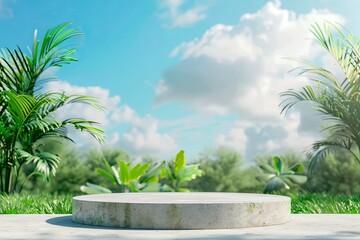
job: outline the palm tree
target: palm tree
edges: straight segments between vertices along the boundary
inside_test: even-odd
[[[99,109],[104,109],[94,97],[83,95],[69,95],[57,92],[43,92],[40,84],[49,79],[43,79],[44,72],[53,67],[60,67],[76,60],[73,56],[75,49],[64,47],[63,44],[80,35],[78,29],[71,27],[68,22],[48,30],[41,42],[37,40],[37,30],[34,34],[34,41],[29,57],[19,47],[13,51],[5,49],[0,57],[0,174],[0,192],[9,193],[17,190],[18,178],[21,168],[27,164],[36,165],[33,174],[41,174],[46,177],[55,174],[57,166],[60,160],[55,154],[43,151],[43,144],[49,141],[54,141],[61,138],[73,141],[67,134],[67,125],[72,125],[78,130],[87,132],[100,142],[104,141],[104,132],[97,127],[98,123],[80,118],[73,118],[60,120],[55,117],[55,112],[65,105],[77,103],[87,104]]]
[[[300,75],[304,75],[310,79],[312,84],[309,84],[298,90],[291,89],[282,93],[281,96],[286,98],[281,104],[282,108],[282,112],[286,112],[299,102],[311,102],[315,110],[321,114],[327,125],[321,130],[327,133],[326,139],[314,142],[308,152],[308,155],[311,160],[310,166],[310,170],[314,169],[317,163],[330,153],[340,149],[344,149],[349,152],[360,163],[359,149],[360,145],[360,58],[360,38],[354,36],[344,28],[338,24],[324,23],[322,27],[318,24],[313,25],[311,30],[317,41],[336,61],[344,73],[344,77],[340,79],[332,72],[322,67],[307,61],[301,61],[303,66],[296,69],[300,71]]]

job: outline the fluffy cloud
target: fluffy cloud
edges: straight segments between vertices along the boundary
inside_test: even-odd
[[[345,23],[344,18],[327,10],[313,10],[305,14],[299,14],[282,8],[280,1],[273,1],[267,3],[255,13],[249,13],[242,15],[237,25],[228,25],[218,24],[210,28],[200,37],[188,42],[184,42],[178,46],[170,53],[170,57],[179,57],[181,61],[175,66],[166,70],[161,81],[157,84],[156,91],[155,104],[159,105],[171,102],[181,102],[198,111],[216,114],[237,114],[242,122],[251,123],[244,126],[237,124],[225,134],[219,134],[215,140],[216,144],[227,145],[234,148],[238,141],[237,148],[240,152],[251,152],[251,143],[261,146],[262,151],[271,152],[283,147],[294,147],[298,149],[304,145],[311,143],[315,136],[309,136],[309,131],[316,129],[319,122],[318,117],[308,112],[310,107],[300,107],[286,120],[279,114],[280,110],[278,106],[280,102],[279,93],[290,88],[295,88],[304,85],[306,79],[292,76],[287,72],[295,66],[294,62],[284,59],[284,57],[297,57],[327,62],[324,57],[324,52],[319,46],[309,39],[313,38],[309,29],[310,25],[317,21],[329,20],[334,22]],[[263,136],[265,129],[274,131],[275,135],[269,137]],[[243,144],[248,146],[246,150],[238,146]]]
[[[243,127],[239,126],[235,126],[234,128],[230,129],[230,131],[226,134],[221,134],[216,137],[216,144],[219,146],[225,146],[241,153],[245,155],[248,142],[248,138]]]
[[[196,5],[186,10],[182,10],[182,8],[185,2],[185,0],[163,0],[161,3],[162,8],[166,10],[160,15],[164,18],[167,19],[171,22],[170,25],[171,28],[182,27],[186,27],[191,25],[206,18],[206,6],[202,5]]]
[[[136,156],[148,155],[153,155],[157,156],[169,152],[171,152],[178,147],[175,141],[170,135],[160,133],[159,124],[158,120],[150,116],[141,117],[130,107],[126,105],[120,104],[121,100],[120,96],[111,96],[108,89],[101,88],[96,86],[90,87],[74,86],[69,83],[60,81],[51,82],[46,85],[46,90],[50,90],[65,92],[68,94],[83,94],[97,97],[102,105],[106,107],[106,111],[100,111],[84,104],[74,104],[66,106],[57,113],[60,118],[80,117],[98,122],[107,134],[107,145],[117,146],[123,148]],[[80,133],[70,128],[70,134],[81,147],[95,146],[99,147],[91,137],[85,133]],[[127,126],[128,130],[124,132],[119,132],[119,127]]]

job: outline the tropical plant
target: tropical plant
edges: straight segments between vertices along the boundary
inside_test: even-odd
[[[182,150],[177,153],[177,154],[173,162],[168,162],[167,167],[161,169],[161,178],[167,180],[165,184],[161,188],[162,191],[171,192],[189,192],[190,190],[186,188],[182,187],[182,185],[194,179],[203,175],[204,171],[200,169],[198,164],[187,165],[186,160],[185,152]]]
[[[66,105],[80,103],[89,105],[98,109],[104,109],[94,97],[82,95],[68,95],[64,93],[42,91],[41,84],[54,77],[44,78],[45,73],[51,68],[59,67],[77,60],[72,55],[77,51],[73,48],[64,47],[64,43],[71,43],[71,39],[80,35],[78,29],[71,27],[69,23],[65,23],[53,28],[47,31],[42,41],[37,41],[37,30],[34,34],[34,43],[28,55],[23,52],[20,47],[13,51],[5,49],[0,56],[0,173],[0,192],[9,193],[17,190],[19,173],[24,165],[34,164],[35,168],[31,175],[38,174],[43,175],[46,179],[51,175],[55,175],[60,158],[55,154],[42,150],[47,141],[55,141],[60,138],[73,141],[68,135],[66,126],[73,125],[77,130],[87,132],[99,141],[103,141],[104,136],[103,131],[96,126],[96,122],[79,118],[72,118],[61,120],[55,117],[57,111]]]
[[[159,178],[159,174],[164,165],[164,162],[152,164],[148,163],[139,163],[134,166],[132,166],[130,162],[127,162],[121,159],[117,159],[117,166],[115,165],[111,166],[108,161],[104,159],[105,168],[96,168],[96,173],[104,178],[108,181],[114,186],[118,186],[117,191],[120,192],[139,192],[150,191],[152,192],[160,190]],[[80,190],[88,194],[107,193],[111,193],[112,191],[106,187],[91,183],[87,182],[85,187],[84,185],[80,187]]]
[[[328,135],[325,139],[313,143],[311,148],[308,152],[309,158],[311,159],[310,170],[313,170],[320,160],[330,153],[343,149],[347,151],[360,163],[359,149],[360,145],[360,120],[359,116],[360,110],[360,38],[353,35],[341,26],[337,24],[325,23],[321,26],[318,24],[313,25],[311,30],[317,41],[336,61],[343,73],[342,77],[338,78],[336,74],[327,69],[307,61],[300,61],[304,65],[296,69],[302,74],[310,79],[311,83],[298,90],[291,89],[282,93],[281,96],[285,98],[282,103],[282,112],[286,112],[299,102],[310,102],[314,105],[314,109],[322,115],[327,125],[323,129]]]
[[[272,165],[265,163],[259,163],[259,167],[264,173],[255,178],[261,182],[267,182],[267,186],[265,188],[263,192],[266,193],[270,193],[270,192],[282,189],[290,189],[290,183],[299,184],[303,184],[307,181],[307,177],[303,175],[299,175],[304,169],[303,165],[299,163],[293,165],[287,169],[285,168],[282,160],[276,155],[273,159],[273,163]]]

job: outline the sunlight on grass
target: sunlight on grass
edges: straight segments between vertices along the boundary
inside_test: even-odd
[[[360,195],[347,196],[345,195],[339,195],[333,196],[325,194],[307,194],[305,195],[300,195],[296,197],[292,197],[292,213],[297,213],[320,214],[356,214],[360,213]]]
[[[5,195],[0,195],[0,214],[71,214],[72,208],[72,197],[69,195],[51,195],[47,194],[33,195],[28,195],[24,194],[20,195],[17,194],[9,196]]]

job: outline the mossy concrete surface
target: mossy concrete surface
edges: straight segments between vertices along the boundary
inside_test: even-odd
[[[226,229],[248,227],[256,227],[273,225],[287,223],[290,219],[291,198],[281,196],[258,194],[230,193],[121,193],[119,194],[104,194],[79,196],[73,198],[73,221],[79,223],[91,225],[111,227],[145,229],[171,229],[175,230],[188,229]]]

